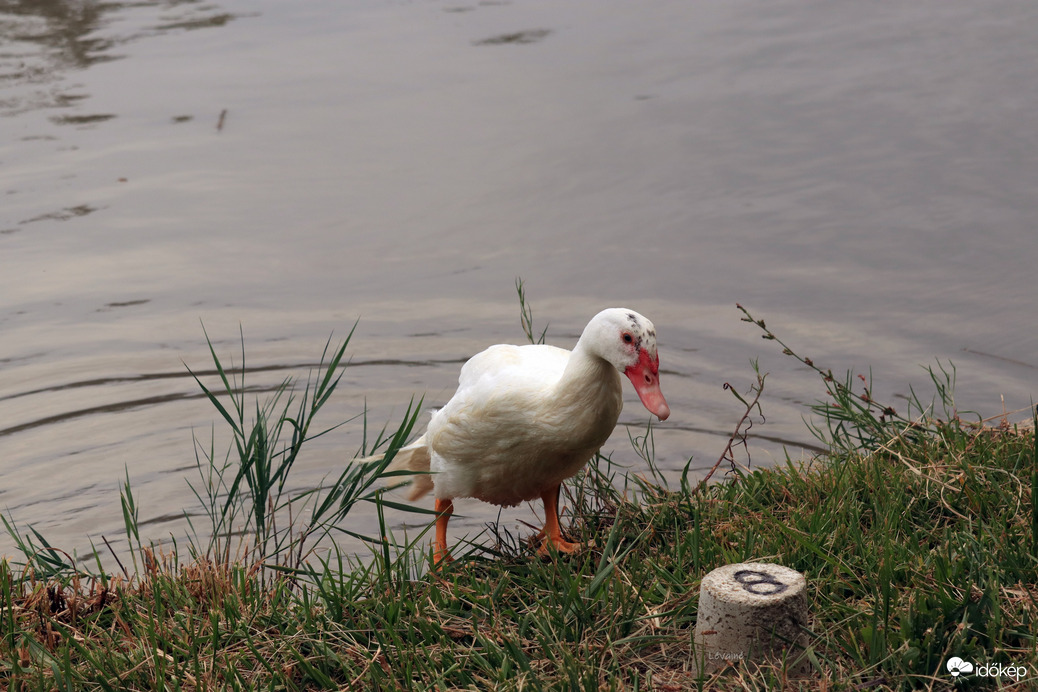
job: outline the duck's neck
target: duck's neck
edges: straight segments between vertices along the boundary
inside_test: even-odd
[[[585,351],[578,342],[556,387],[555,394],[557,405],[570,416],[574,426],[596,431],[594,435],[604,434],[603,443],[615,425],[622,408],[622,391],[620,375],[612,364],[598,356]]]

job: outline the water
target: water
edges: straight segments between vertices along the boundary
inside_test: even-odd
[[[818,380],[738,318],[740,301],[801,353],[836,371],[873,372],[877,395],[902,404],[910,386],[926,391],[925,364],[955,362],[960,406],[990,415],[1030,406],[1038,362],[1032,269],[1038,247],[1038,96],[1037,5],[934,0],[879,6],[854,2],[480,2],[331,2],[53,2],[7,2],[0,10],[0,504],[19,524],[33,524],[56,545],[81,552],[122,535],[117,486],[128,472],[152,540],[184,535],[183,509],[196,507],[187,481],[197,479],[192,435],[207,442],[218,418],[186,371],[211,368],[202,324],[225,360],[239,363],[239,326],[257,387],[306,376],[330,334],[344,336],[358,318],[350,366],[322,421],[331,426],[369,407],[373,421],[397,420],[413,393],[435,406],[450,398],[462,360],[494,342],[521,342],[513,280],[522,275],[539,324],[556,345],[571,346],[589,317],[605,306],[629,306],[651,317],[659,331],[664,389],[674,414],[655,434],[658,459],[667,470],[711,467],[742,410],[723,384],[749,389],[752,357],[770,374],[751,452],[754,465],[766,464],[813,442],[800,416],[823,393]],[[294,472],[296,488],[311,487],[351,458],[361,441],[359,424],[349,424],[316,442]],[[477,535],[494,510],[473,501],[460,503],[452,527],[457,535]],[[621,426],[606,448],[616,460],[643,472]],[[622,421],[639,433],[648,416],[629,387]],[[536,520],[528,507],[504,514],[510,524]],[[371,528],[366,508],[350,520],[357,531]],[[230,440],[217,426],[218,450]]]

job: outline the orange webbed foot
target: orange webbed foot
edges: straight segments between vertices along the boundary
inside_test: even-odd
[[[536,535],[534,540],[544,537],[537,551],[540,556],[549,556],[552,550],[559,553],[572,554],[582,549],[583,545],[579,543],[573,543],[562,539],[558,516],[558,499],[560,487],[556,486],[542,493],[542,499],[545,509],[545,527]]]
[[[570,542],[563,539],[559,536],[554,538],[547,537],[541,541],[540,545],[537,550],[538,555],[545,557],[550,556],[553,551],[558,553],[571,554],[576,553],[582,550],[584,546],[583,544]]]

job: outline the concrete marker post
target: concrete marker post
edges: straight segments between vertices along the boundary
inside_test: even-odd
[[[697,664],[701,663],[707,673],[715,672],[731,663],[782,665],[786,660],[787,670],[794,675],[810,674],[810,663],[803,653],[808,643],[806,632],[808,617],[805,576],[796,571],[773,563],[740,563],[726,565],[712,571],[704,577],[701,584],[698,615],[693,642]]]

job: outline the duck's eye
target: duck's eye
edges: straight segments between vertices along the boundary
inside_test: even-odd
[[[631,334],[625,332],[622,337],[624,342],[627,343],[631,343],[633,342],[633,338]]]

